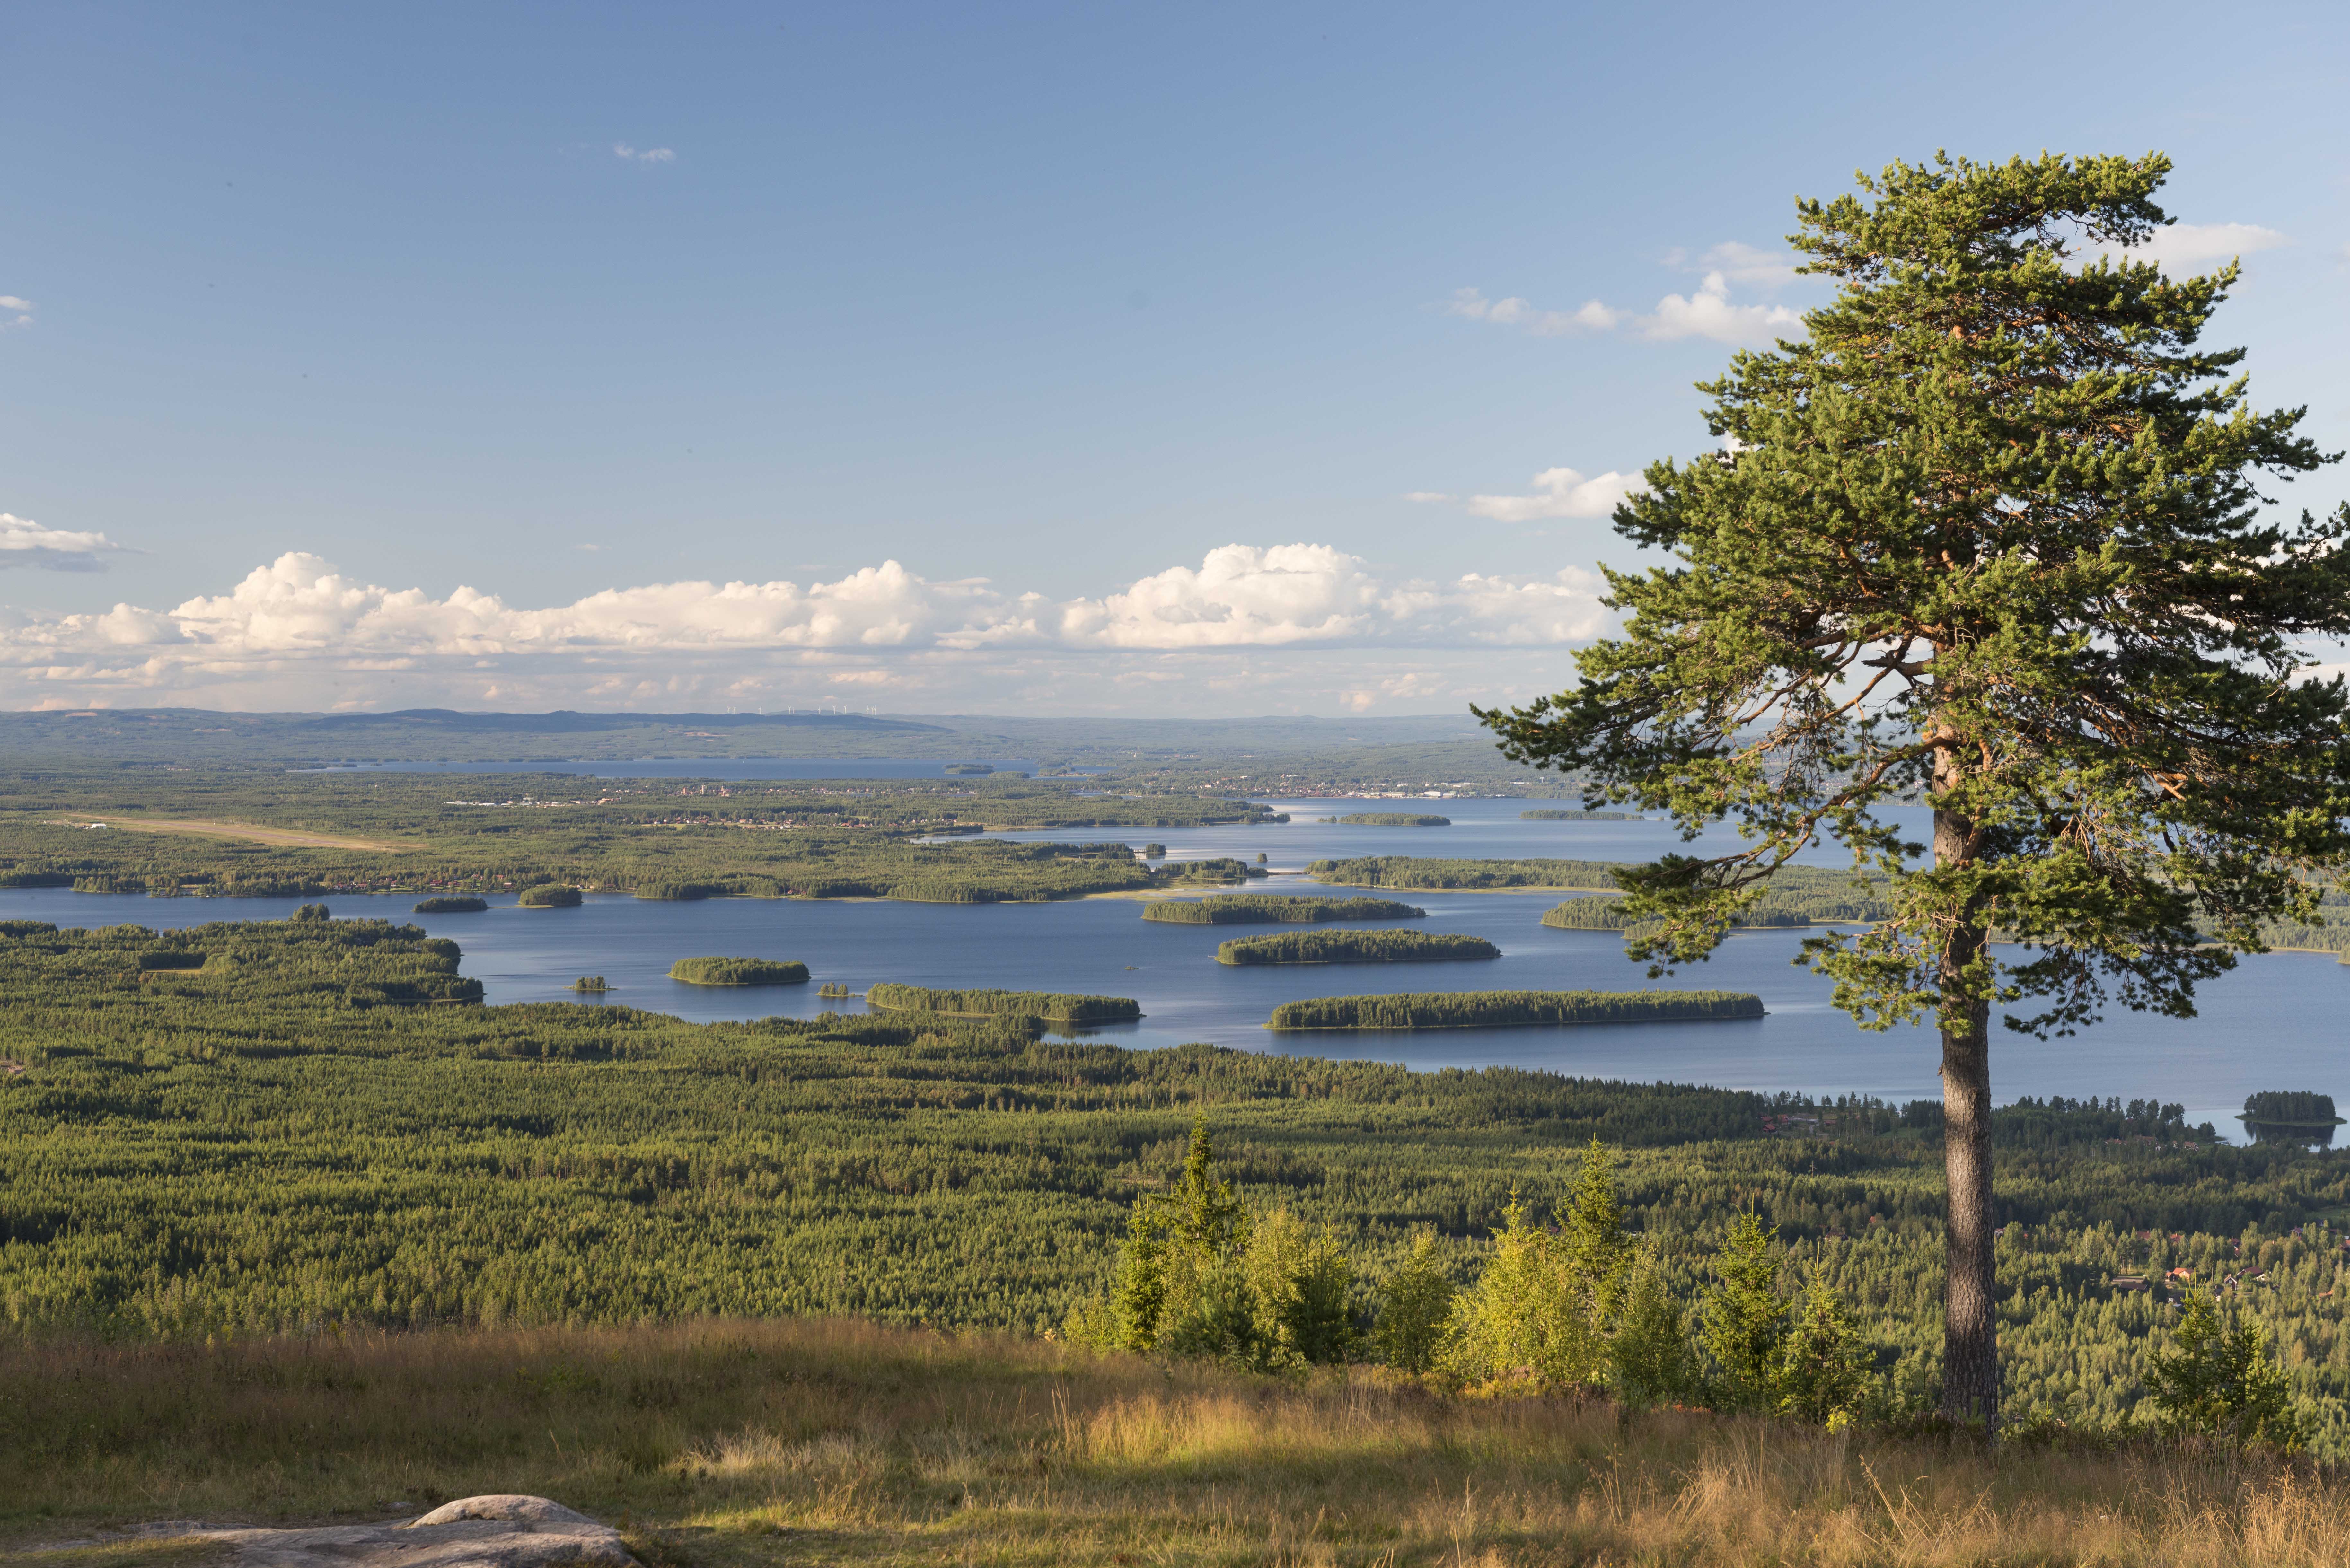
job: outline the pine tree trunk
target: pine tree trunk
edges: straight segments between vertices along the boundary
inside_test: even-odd
[[[1981,1423],[1987,1435],[1997,1431],[1999,1376],[1996,1343],[1988,1000],[1946,1008],[1942,1031],[1947,1202],[1946,1249],[1946,1330],[1942,1411],[1959,1424]],[[1970,919],[1950,932],[1944,945],[1940,980],[1945,997],[1960,997],[1964,989],[1961,972],[1980,957],[1988,935],[1981,925]],[[1935,846],[1938,865],[1948,866],[1971,859],[1973,825],[1959,814],[1935,812]]]

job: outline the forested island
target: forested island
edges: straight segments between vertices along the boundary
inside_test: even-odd
[[[805,983],[811,975],[806,963],[754,958],[712,956],[678,959],[668,972],[670,979],[686,983],[706,986],[788,985]]]
[[[1142,919],[1157,922],[1195,924],[1291,923],[1425,918],[1425,909],[1393,900],[1367,898],[1333,898],[1305,895],[1238,894],[1211,896],[1206,898],[1147,902]]]
[[[524,909],[567,909],[580,907],[583,901],[582,893],[577,888],[563,884],[545,883],[525,888],[517,896],[517,907]]]
[[[421,914],[484,913],[490,907],[485,900],[478,898],[462,897],[439,897],[423,899],[414,905],[411,912]]]
[[[1493,960],[1501,958],[1501,950],[1486,939],[1465,935],[1389,930],[1318,930],[1232,940],[1220,944],[1217,961],[1232,966],[1297,964],[1371,963]]]
[[[1513,888],[1613,888],[1618,863],[1565,859],[1467,859],[1399,856],[1315,859],[1307,866],[1308,874],[1326,884],[1431,890],[1471,890]]]
[[[1601,810],[1556,809],[1544,808],[1521,811],[1519,819],[1532,821],[1630,821],[1642,820],[1640,814]]]
[[[1336,819],[1339,825],[1378,826],[1450,826],[1451,823],[1449,817],[1437,815],[1394,813],[1364,813],[1342,815]]]
[[[1055,1023],[1084,1024],[1131,1022],[1142,1016],[1138,1002],[1126,998],[985,989],[972,990],[933,989],[892,982],[880,982],[868,987],[865,997],[869,1006],[886,1011],[927,1012],[951,1018],[1035,1017]]]
[[[1277,1006],[1265,1027],[1278,1031],[1379,1029],[1395,1030],[1756,1019],[1765,1015],[1760,998],[1751,993],[1707,991],[1619,992],[1498,991],[1314,998]]]

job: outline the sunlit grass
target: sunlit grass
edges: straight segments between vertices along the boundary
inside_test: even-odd
[[[1362,1370],[1296,1386],[1003,1336],[925,1334],[832,1320],[147,1345],[21,1344],[0,1350],[1,1540],[83,1543],[35,1559],[62,1568],[195,1567],[201,1550],[165,1541],[86,1542],[155,1520],[271,1523],[390,1518],[478,1491],[539,1492],[620,1524],[651,1568],[789,1563],[1450,1564],[1587,1563],[2217,1563],[2264,1568],[2350,1562],[2350,1497],[2323,1471],[2199,1453],[2003,1450],[1816,1432],[1675,1410],[1635,1417],[1596,1401],[1451,1399]]]

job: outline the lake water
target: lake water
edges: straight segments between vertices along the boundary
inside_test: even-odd
[[[404,919],[458,941],[492,1003],[581,1000],[567,989],[580,975],[606,976],[613,1002],[694,1020],[802,1016],[863,1004],[820,1002],[816,981],[996,987],[1134,996],[1147,1015],[1140,1023],[1091,1033],[1144,1049],[1195,1041],[1286,1054],[1398,1061],[1420,1069],[1508,1064],[1588,1076],[1904,1099],[1939,1096],[1936,1037],[1918,1027],[1866,1033],[1829,1005],[1827,981],[1794,964],[1801,934],[1769,930],[1735,934],[1712,961],[1659,982],[1623,959],[1619,937],[1541,927],[1558,894],[1407,892],[1429,914],[1409,929],[1482,935],[1503,950],[1501,960],[1476,963],[1229,968],[1212,961],[1222,940],[1291,928],[1184,926],[1143,922],[1139,899],[1101,898],[1028,905],[925,905],[885,901],[721,900],[669,904],[597,895],[572,910],[519,910],[507,897],[483,915],[411,916],[415,896],[328,898],[337,916]],[[1993,1042],[1997,1098],[2055,1094],[2178,1101],[2231,1137],[2245,1096],[2262,1089],[2311,1089],[2350,1102],[2350,969],[2325,954],[2254,956],[2200,992],[2200,1017],[2184,1021],[2123,1012],[2070,1040],[2042,1044],[2012,1033]],[[1324,891],[1298,873],[1311,858],[1376,853],[1639,860],[1678,842],[1664,823],[1527,823],[1517,818],[1528,802],[1455,799],[1424,806],[1455,819],[1453,828],[1339,827],[1309,818],[1409,806],[1407,803],[1292,801],[1289,825],[1004,836],[1118,837],[1164,842],[1175,857],[1264,853],[1274,875],[1252,886],[1274,893]],[[1261,1026],[1280,1002],[1323,995],[1469,989],[1637,989],[1655,984],[1747,991],[1762,995],[1770,1016],[1747,1022],[1389,1033],[1270,1033]],[[0,917],[172,929],[223,919],[285,918],[304,899],[148,898],[16,888],[0,891]],[[676,958],[709,954],[799,960],[816,982],[789,988],[697,988],[665,978]]]

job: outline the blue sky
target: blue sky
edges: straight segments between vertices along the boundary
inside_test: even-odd
[[[2314,5],[1714,6],[97,6],[23,4],[0,38],[9,167],[0,202],[0,703],[244,706],[864,706],[927,711],[1428,711],[1562,685],[1571,646],[1602,628],[1588,568],[1631,559],[1604,523],[1610,475],[1707,445],[1690,384],[1820,294],[1776,263],[1796,194],[1832,195],[1895,157],[2166,150],[2178,163],[2166,205],[2211,245],[2243,242],[2249,275],[2217,336],[2250,345],[2257,401],[2309,405],[2313,435],[2350,446],[2350,141],[2339,9]],[[2338,468],[2291,493],[2315,507],[2348,493]]]

